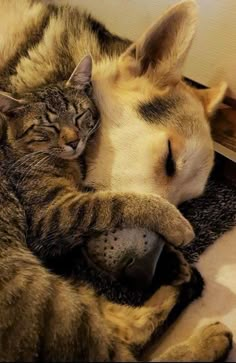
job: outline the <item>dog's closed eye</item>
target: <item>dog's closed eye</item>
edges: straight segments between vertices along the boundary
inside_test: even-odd
[[[176,171],[176,166],[175,161],[173,157],[172,147],[171,144],[170,140],[168,140],[168,151],[165,162],[165,169],[166,175],[170,177],[174,176],[174,175]]]

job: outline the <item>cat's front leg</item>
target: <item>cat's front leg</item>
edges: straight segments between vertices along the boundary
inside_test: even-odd
[[[176,207],[165,199],[155,195],[151,195],[146,197],[147,199],[150,198],[150,202],[148,204],[149,208],[149,212],[146,218],[146,222],[143,227],[149,227],[149,229],[161,235],[171,244],[176,247],[184,246],[191,242],[195,236],[192,226]],[[141,204],[138,207],[140,211],[140,216],[142,216],[142,208],[145,206]]]
[[[186,245],[194,239],[194,232],[191,225],[174,205],[170,203],[165,199],[159,196],[153,194],[131,193],[99,192],[90,194],[90,204],[93,208],[89,214],[87,214],[87,220],[84,220],[82,228],[86,228],[87,230],[92,227],[93,231],[103,232],[112,228],[143,228],[157,233],[164,237],[167,242],[177,247]],[[93,219],[94,223],[90,224],[90,219]]]
[[[83,237],[105,232],[115,228],[144,228],[159,234],[168,242],[176,246],[184,245],[190,242],[194,237],[194,233],[190,224],[182,215],[175,206],[171,204],[166,200],[153,194],[131,193],[98,192],[92,193],[81,193],[74,189],[64,177],[59,180],[55,177],[50,179],[50,187],[48,184],[48,177],[38,179],[38,193],[32,194],[27,186],[21,192],[21,199],[24,207],[31,219],[31,224],[30,241],[32,250],[41,256],[54,256],[61,255],[73,247],[83,242]],[[38,195],[44,195],[39,201]]]

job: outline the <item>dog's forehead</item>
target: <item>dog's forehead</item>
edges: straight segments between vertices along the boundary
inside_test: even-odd
[[[147,100],[139,101],[137,105],[137,111],[142,120],[150,124],[159,126],[176,128],[182,134],[187,137],[191,137],[194,133],[196,135],[200,130],[202,125],[206,123],[206,120],[204,115],[203,108],[200,103],[194,98],[187,94],[172,93],[162,96],[154,96]]]
[[[139,102],[138,107],[138,111],[142,118],[146,121],[152,123],[164,123],[168,121],[169,116],[171,116],[180,107],[182,102],[181,97],[177,96],[167,95],[169,96],[160,97],[156,96],[151,98],[150,100],[146,101]]]

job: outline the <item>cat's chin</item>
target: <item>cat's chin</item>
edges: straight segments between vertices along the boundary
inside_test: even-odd
[[[58,155],[61,159],[72,161],[70,160],[76,160],[79,156],[79,154],[75,152],[76,153],[70,154],[63,154],[65,153]]]
[[[78,159],[80,155],[81,155],[84,150],[85,146],[85,143],[80,141],[75,151],[70,150],[69,152],[68,150],[60,153],[59,157],[66,160],[74,160]]]

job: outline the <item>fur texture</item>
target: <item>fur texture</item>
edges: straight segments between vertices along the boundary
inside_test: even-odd
[[[90,17],[68,7],[61,8],[46,6],[39,2],[24,0],[20,3],[3,0],[1,4],[0,33],[3,37],[1,44],[2,61],[1,66],[1,87],[4,91],[22,93],[47,84],[68,79],[75,66],[84,55],[90,53],[95,62],[93,81],[97,103],[101,111],[102,123],[96,139],[96,150],[92,144],[88,154],[89,167],[87,179],[91,185],[104,190],[91,198],[97,203],[95,223],[95,230],[109,229],[117,214],[111,215],[111,206],[120,207],[122,217],[121,224],[145,227],[161,233],[173,243],[178,244],[189,241],[193,235],[188,223],[167,200],[176,203],[197,195],[202,192],[213,161],[213,150],[206,115],[210,111],[201,97],[180,80],[181,68],[194,34],[196,15],[195,6],[192,1],[183,2],[171,9],[134,44],[114,37]],[[112,304],[101,297],[97,297],[91,289],[76,285],[50,274],[25,247],[25,215],[4,178],[1,185],[2,209],[1,219],[2,227],[1,303],[5,312],[1,316],[1,360],[21,360],[74,361],[78,360],[99,361],[127,361],[135,359],[130,348],[133,344],[144,345],[156,329],[162,325],[178,300],[181,287],[166,286],[158,290],[156,297],[144,307],[138,309]],[[217,360],[227,352],[231,343],[231,335],[224,326],[218,324],[205,329],[203,341],[201,333],[182,345],[174,347],[164,355],[156,359],[162,361],[170,359],[195,360],[202,359]],[[165,103],[166,97],[180,100],[178,107],[167,117],[163,128],[160,122],[149,121],[140,110],[148,103],[158,100]],[[165,167],[169,152],[169,140],[174,159],[176,174],[169,176]],[[63,180],[63,189],[77,201],[77,191],[68,189]],[[221,86],[213,98],[220,101],[225,89]],[[21,190],[27,211],[27,192],[23,186]],[[140,149],[140,135],[145,135],[145,141]],[[132,170],[131,174],[124,173],[124,165]],[[99,208],[100,199],[104,202],[103,214]],[[91,228],[90,217],[83,226]],[[5,198],[5,194],[10,195],[12,206]],[[13,225],[16,230],[6,229],[7,224]],[[66,238],[70,234],[67,228],[62,236]],[[71,222],[81,223],[77,216]],[[209,102],[216,107],[218,102]],[[158,119],[158,113],[153,118]]]
[[[52,274],[42,266],[38,259],[29,250],[26,243],[27,229],[26,216],[10,185],[4,177],[4,158],[1,152],[1,174],[0,197],[1,202],[0,223],[1,238],[0,259],[1,274],[0,279],[0,304],[2,312],[0,320],[1,327],[0,348],[0,357],[1,361],[89,361],[136,361],[131,349],[133,345],[142,346],[149,340],[155,329],[161,329],[171,311],[178,301],[184,285],[177,287],[163,286],[146,306],[139,308],[118,305],[96,295],[90,287],[60,278]]]

